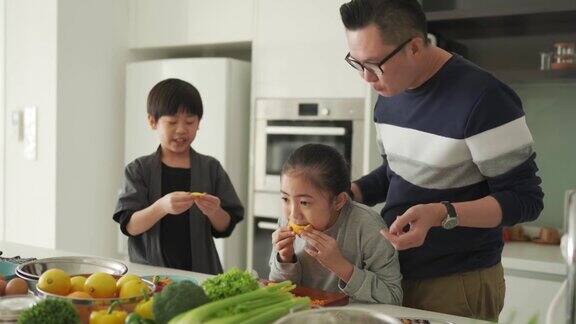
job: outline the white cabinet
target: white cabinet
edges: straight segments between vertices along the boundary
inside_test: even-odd
[[[339,6],[346,1],[322,0],[311,1],[304,0],[278,1],[274,0],[257,0],[252,56],[255,97],[314,97],[366,97],[366,88],[358,74],[343,60],[348,51],[346,42],[345,31],[340,19]]]
[[[558,246],[544,245],[522,242],[507,242],[504,247],[502,261],[505,272],[506,289],[505,304],[498,320],[503,323],[528,323],[533,316],[538,315],[538,323],[544,323],[548,307],[560,289],[566,275],[566,267]]]
[[[130,0],[130,48],[137,48],[185,46],[248,42],[252,41],[252,32],[254,5],[252,0],[213,0],[209,1],[197,0]]]
[[[538,323],[544,323],[545,318],[548,308],[554,297],[558,292],[562,284],[563,277],[546,275],[541,273],[524,272],[526,273],[508,273],[505,275],[506,287],[506,295],[504,308],[500,314],[499,321],[505,323],[528,323],[532,317],[538,316]]]

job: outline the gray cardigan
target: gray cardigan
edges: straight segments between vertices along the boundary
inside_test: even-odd
[[[226,237],[231,234],[236,224],[244,218],[244,209],[226,172],[215,158],[200,154],[191,149],[190,154],[191,176],[191,191],[204,192],[220,198],[222,208],[230,214],[231,220],[229,227],[223,232],[218,232],[212,228],[211,223],[204,214],[197,208],[190,208],[190,225],[191,245],[182,249],[190,249],[192,260],[192,271],[211,274],[222,273],[222,268],[214,242],[212,237]],[[138,211],[146,208],[162,197],[161,188],[161,161],[160,148],[154,153],[137,159],[126,166],[124,184],[119,196],[113,217],[118,222],[117,215],[127,211]],[[160,241],[160,221],[146,232],[136,236],[129,236],[128,245],[130,261],[145,264],[157,266],[165,266],[162,254],[162,247]]]
[[[366,206],[350,200],[342,209],[336,223],[323,232],[336,239],[344,257],[354,265],[353,274],[347,284],[343,282],[304,251],[305,241],[298,236],[294,243],[296,258],[296,263],[280,263],[274,247],[269,262],[271,269],[269,279],[275,281],[290,280],[299,285],[311,288],[332,292],[342,291],[354,300],[360,302],[380,303],[401,305],[402,301],[401,275],[397,252],[392,246],[378,231],[386,226],[379,214]],[[286,221],[283,217],[278,221],[281,226],[285,225]]]

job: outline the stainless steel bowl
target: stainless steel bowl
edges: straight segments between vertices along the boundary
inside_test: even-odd
[[[26,280],[33,281],[38,281],[41,274],[49,269],[56,268],[60,269],[70,274],[77,274],[101,272],[120,276],[126,274],[128,270],[126,265],[118,261],[112,259],[92,257],[71,256],[69,257],[59,257],[39,259],[19,265],[16,269],[16,275]]]
[[[350,307],[330,307],[326,308],[314,309],[296,312],[290,315],[288,315],[274,322],[274,324],[299,324],[303,323],[326,324],[354,323],[371,324],[402,324],[397,318],[376,311]]]

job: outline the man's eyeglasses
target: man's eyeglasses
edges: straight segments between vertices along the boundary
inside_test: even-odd
[[[383,74],[381,66],[385,64],[389,60],[396,54],[407,44],[412,40],[412,37],[398,46],[378,63],[362,63],[353,58],[349,53],[346,55],[345,60],[352,67],[362,73],[367,70],[380,78]]]

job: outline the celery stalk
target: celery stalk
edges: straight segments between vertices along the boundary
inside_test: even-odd
[[[274,285],[270,285],[247,293],[223,299],[203,305],[179,315],[171,320],[170,320],[169,324],[200,324],[208,320],[218,312],[227,308],[244,302],[253,301],[263,298],[270,298],[281,294],[294,288],[294,285],[289,281],[285,281]]]

